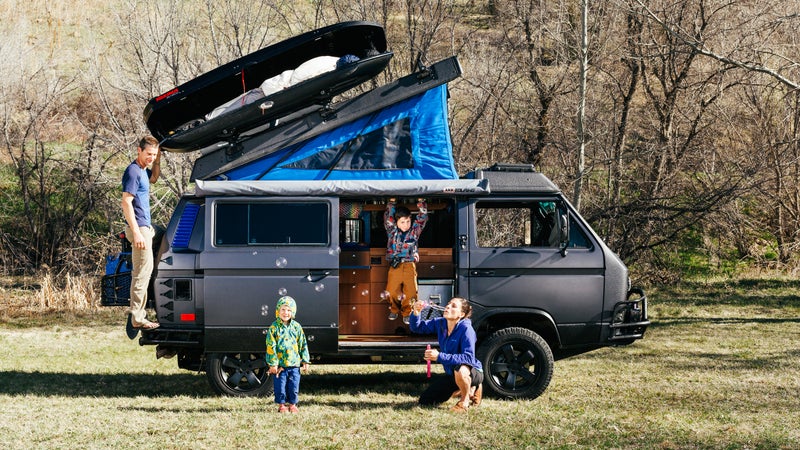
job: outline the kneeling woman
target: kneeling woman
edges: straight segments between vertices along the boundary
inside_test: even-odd
[[[425,351],[425,360],[441,363],[446,374],[436,378],[422,394],[419,400],[420,405],[437,405],[446,401],[457,393],[460,399],[450,410],[457,412],[464,412],[471,406],[476,406],[481,402],[483,376],[482,365],[475,355],[476,334],[469,318],[473,310],[466,299],[455,297],[449,301],[444,310],[443,317],[426,320],[421,320],[420,311],[426,305],[418,300],[412,307],[412,313],[410,317],[410,328],[412,332],[423,334],[437,334],[440,349],[430,349]]]

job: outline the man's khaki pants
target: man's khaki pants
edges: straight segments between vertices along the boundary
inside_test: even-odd
[[[153,268],[153,260],[152,243],[155,232],[152,227],[144,227],[140,226],[139,228],[144,238],[145,244],[145,249],[132,248],[132,268],[130,292],[130,306],[131,322],[134,327],[140,327],[146,319],[147,292],[149,283]],[[127,225],[125,231],[127,239],[133,244],[133,232]]]

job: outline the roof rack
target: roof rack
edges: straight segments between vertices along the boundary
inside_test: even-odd
[[[494,172],[519,172],[534,173],[536,172],[535,168],[533,164],[525,164],[503,163],[496,163],[488,168],[483,170]]]

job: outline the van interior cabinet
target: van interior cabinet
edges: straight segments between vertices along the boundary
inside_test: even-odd
[[[388,265],[385,256],[386,251],[383,247],[364,250],[354,250],[342,251],[340,255],[339,320],[339,335],[360,334],[373,335],[405,333],[409,331],[400,319],[393,321],[388,320],[389,306],[384,294],[387,279]],[[419,248],[420,260],[417,264],[418,278],[418,298],[437,305],[444,305],[453,296],[453,273],[452,250],[448,248]],[[428,308],[423,313],[423,318],[431,318],[441,314]]]

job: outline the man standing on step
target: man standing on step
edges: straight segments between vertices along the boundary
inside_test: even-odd
[[[129,327],[148,330],[157,328],[159,324],[148,320],[146,316],[147,292],[154,262],[152,248],[155,231],[151,223],[150,206],[150,184],[155,183],[160,174],[160,154],[158,140],[151,136],[145,136],[139,140],[136,159],[126,169],[122,178],[122,208],[126,223],[125,235],[132,245],[132,272],[131,277]]]

